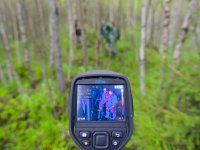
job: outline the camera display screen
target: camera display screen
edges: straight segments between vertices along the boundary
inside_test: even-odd
[[[77,88],[77,121],[123,121],[124,119],[125,102],[124,95],[124,86],[122,85],[78,85]]]

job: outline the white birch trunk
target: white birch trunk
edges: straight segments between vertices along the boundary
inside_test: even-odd
[[[6,56],[6,63],[8,78],[11,83],[13,80],[13,75],[12,70],[10,57],[7,57],[9,54],[8,55],[9,51],[8,42],[7,34],[5,32],[4,24],[3,24],[5,21],[5,10],[4,8],[5,6],[3,1],[0,1],[0,33],[3,45],[4,51]]]
[[[151,8],[149,8],[149,11],[147,19],[146,28],[146,35],[145,40],[146,38],[145,42],[147,46],[147,47],[151,45],[151,38],[152,30],[153,20],[152,22],[153,18],[153,9]]]
[[[7,35],[5,31],[4,25],[3,22],[4,24],[3,16],[4,12],[4,8],[2,8],[3,4],[1,1],[0,6],[1,7],[0,10],[1,14],[0,19],[0,34],[2,38],[4,52],[6,57],[7,66],[9,79],[11,83],[12,82],[14,78],[16,82],[20,92],[23,93],[24,93],[24,91],[20,80],[17,73],[16,72],[12,64],[10,54],[10,49],[8,43],[8,39]],[[3,75],[4,74],[0,75],[3,76]]]
[[[160,52],[161,58],[161,62],[160,77],[159,90],[162,86],[164,81],[164,76],[166,68],[166,59],[169,43],[169,34],[170,18],[170,6],[171,0],[165,0],[165,4],[164,17],[163,29],[163,33],[161,48],[160,50],[161,54]]]
[[[141,36],[140,51],[139,55],[140,61],[140,89],[142,94],[145,95],[145,62],[144,60],[145,54],[144,50],[145,52],[145,43],[146,27],[146,6],[147,8],[146,3],[146,1],[144,0],[143,3],[141,10]]]
[[[73,7],[74,9],[73,4],[73,0],[68,0],[68,4],[67,9],[68,7],[68,13],[67,11],[68,15],[68,24],[69,36],[70,44],[69,57],[68,68],[68,72],[67,81],[70,81],[71,77],[71,71],[73,59],[74,52],[72,51],[74,51],[73,48],[74,50],[73,43],[73,32],[74,28],[73,23],[74,18],[73,13]]]
[[[61,93],[64,93],[66,88],[65,86],[65,82],[62,67],[62,61],[61,50],[59,41],[59,37],[58,20],[58,10],[56,5],[56,1],[54,0],[49,0],[49,9],[50,13],[49,18],[49,22],[51,25],[50,31],[51,41],[54,50],[55,60],[56,73],[58,88]]]
[[[12,13],[11,17],[12,15],[12,24],[14,32],[14,40],[16,51],[16,53],[18,64],[21,64],[22,63],[20,50],[19,46],[18,31],[17,20],[16,15],[16,11],[15,6],[11,11]]]
[[[181,29],[181,33],[180,33],[178,42],[176,46],[176,48],[174,54],[174,59],[177,65],[178,62],[179,64],[179,60],[182,52],[184,42],[185,42],[187,36],[188,30],[189,32],[189,27],[191,23],[191,19],[192,15],[194,12],[196,8],[196,0],[190,0],[189,7],[185,15],[185,16]]]
[[[171,0],[165,0],[165,6],[164,15],[165,15],[163,27],[163,45],[165,49],[168,49],[169,37],[169,32],[170,18],[170,6]]]
[[[55,101],[52,93],[52,89],[50,84],[47,72],[47,67],[45,59],[45,47],[41,47],[45,41],[45,26],[44,19],[43,6],[42,8],[43,4],[39,1],[41,0],[36,0],[38,13],[40,26],[41,40],[39,46],[40,44],[40,48],[39,48],[41,52],[40,55],[42,61],[43,59],[42,64],[42,71],[43,77],[46,83],[48,90],[48,94],[51,101],[52,102],[54,102]]]
[[[134,38],[135,31],[134,27],[136,26],[134,26],[135,22],[135,15],[136,17],[135,13],[134,9],[135,11],[134,5],[135,7],[135,1],[133,0],[129,0],[129,3],[130,7],[129,5],[130,9],[129,7],[130,11],[130,24],[129,28],[130,26],[132,30],[131,37],[132,38],[131,41],[133,46],[135,43],[135,36]]]
[[[88,57],[88,53],[86,45],[88,44],[86,44],[87,40],[86,38],[87,28],[88,30],[87,25],[87,16],[86,18],[87,14],[87,1],[83,1],[83,10],[81,18],[82,18],[82,43],[81,41],[83,56],[83,65],[86,71],[87,69],[87,63]]]
[[[0,64],[0,78],[3,85],[6,85],[7,82],[2,68],[1,61]]]
[[[1,34],[3,44],[4,50],[6,57],[6,63],[8,75],[8,78],[10,82],[13,82],[13,76],[11,64],[11,61],[9,57],[6,56],[8,56],[8,52],[9,50],[7,38],[4,27],[3,28],[2,20],[0,23],[0,36]]]
[[[169,29],[170,27],[169,36],[169,44],[168,42],[169,46],[169,51],[172,51],[174,44],[175,37],[177,32],[181,16],[181,9],[183,5],[184,1],[185,0],[179,0],[177,5],[175,9],[171,11],[171,14],[170,21],[171,22],[170,25]]]
[[[27,41],[26,32],[24,20],[22,14],[23,14],[22,11],[21,1],[20,0],[16,0],[17,14],[18,19],[19,23],[21,37],[24,51],[24,59],[27,71],[28,71],[29,78],[31,86],[31,87],[35,87],[34,79],[32,69],[31,71],[31,66],[30,61],[28,48],[26,47],[28,47],[27,43],[28,45]]]
[[[109,18],[110,22],[113,21],[114,21],[114,8],[115,0],[110,0],[109,3],[110,7]]]

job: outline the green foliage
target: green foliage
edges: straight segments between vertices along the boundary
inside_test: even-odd
[[[184,51],[182,57],[181,62],[177,70],[172,70],[173,58],[170,52],[166,60],[168,65],[166,69],[164,85],[160,91],[158,88],[160,77],[160,57],[157,51],[151,48],[146,49],[146,61],[145,59],[146,75],[145,81],[146,85],[146,97],[141,96],[139,78],[139,68],[138,55],[140,32],[135,32],[135,41],[134,45],[130,40],[131,34],[127,37],[122,37],[118,44],[118,54],[115,58],[105,57],[103,47],[101,46],[98,66],[95,68],[95,56],[96,50],[94,46],[96,44],[95,33],[92,31],[87,34],[88,62],[87,69],[82,66],[82,49],[74,49],[74,57],[73,66],[71,72],[72,77],[79,73],[89,70],[98,69],[108,69],[120,72],[128,76],[130,81],[134,98],[134,107],[135,111],[134,118],[135,129],[134,134],[125,149],[144,149],[153,150],[158,149],[171,150],[175,149],[186,150],[200,149],[200,133],[199,129],[200,125],[199,109],[200,97],[200,85],[199,87],[200,76],[199,67],[200,57],[195,50],[190,52],[191,39],[189,38],[184,47]],[[0,85],[0,149],[57,149],[61,150],[68,149],[77,149],[68,132],[67,99],[70,86],[67,82],[67,90],[65,96],[58,94],[56,81],[54,73],[47,83],[42,76],[41,61],[32,61],[32,69],[37,83],[35,89],[31,89],[28,78],[28,74],[24,65],[15,64],[15,68],[22,82],[25,89],[25,95],[18,92],[16,83],[8,83],[6,86]],[[69,41],[61,31],[61,44],[63,51],[63,66],[64,74],[67,75],[68,71],[68,57]],[[171,73],[174,73],[174,81],[170,88],[167,86]],[[50,69],[46,60],[48,76],[50,77],[50,70]],[[5,63],[3,60],[3,70],[6,70]],[[135,29],[139,30],[139,26],[135,24]],[[14,63],[17,59],[13,59]]]

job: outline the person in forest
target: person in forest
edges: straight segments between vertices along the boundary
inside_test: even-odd
[[[97,47],[98,53],[102,44],[103,46],[104,41],[106,37],[105,38],[106,34],[106,20],[104,19],[101,20],[100,34],[98,37],[98,39],[97,43],[98,41],[97,45],[98,43]]]
[[[104,18],[103,20],[102,18],[100,31],[101,39],[105,38],[106,32],[106,22]]]
[[[109,26],[109,27],[106,28],[107,32],[106,33],[106,40],[105,51],[108,56],[109,52],[110,47],[111,48],[111,52],[112,56],[115,56],[117,53],[117,42],[120,38],[120,34],[118,29],[116,27],[114,22],[111,22]]]
[[[76,41],[77,45],[78,45],[82,43],[82,34],[81,25],[79,20],[75,20],[75,27],[74,25],[75,29]]]

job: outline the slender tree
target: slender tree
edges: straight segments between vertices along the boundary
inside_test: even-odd
[[[142,5],[141,12],[141,35],[140,50],[140,56],[139,54],[140,58],[139,56],[140,60],[140,86],[141,92],[144,96],[145,94],[145,59],[144,61],[145,55],[145,43],[146,27],[146,12],[147,2],[148,1],[144,0]]]
[[[87,11],[87,1],[85,0],[83,2],[82,17],[81,15],[82,21],[82,43],[81,41],[83,56],[83,65],[85,69],[86,71],[87,69],[88,53],[86,45],[87,45],[86,32],[87,34],[87,17],[86,17],[88,12]]]
[[[64,93],[66,88],[65,83],[62,67],[62,61],[61,50],[59,40],[58,22],[58,10],[56,5],[56,1],[54,0],[49,0],[49,9],[50,13],[49,17],[50,29],[50,34],[52,46],[54,50],[55,60],[56,74],[58,87],[60,92],[63,93]]]
[[[135,38],[134,37],[135,31],[134,27],[135,19],[135,15],[136,17],[134,10],[135,10],[134,5],[135,7],[135,0],[129,0],[127,4],[127,8],[128,12],[126,13],[128,13],[127,18],[127,27],[130,28],[131,26],[132,31],[131,36],[132,34],[131,38],[132,37],[131,43],[134,44],[135,40],[134,42]]]
[[[182,52],[183,46],[184,43],[187,36],[187,34],[189,30],[190,25],[191,23],[192,15],[196,9],[196,0],[190,0],[188,9],[185,15],[185,17],[182,25],[181,30],[179,37],[178,44],[177,42],[176,48],[174,52],[174,58],[176,62],[176,64],[178,63]]]
[[[0,34],[2,39],[3,47],[6,58],[8,73],[9,78],[12,83],[13,79],[15,80],[21,93],[25,92],[23,88],[20,80],[17,73],[16,72],[12,64],[10,54],[10,49],[8,43],[8,38],[6,32],[5,33],[4,21],[3,17],[4,13],[5,12],[3,7],[1,6],[4,6],[3,2],[1,0],[0,7],[1,7],[0,10],[1,14],[0,12]]]
[[[179,24],[179,23],[181,20],[181,10],[183,6],[184,2],[184,0],[180,0],[174,4],[176,4],[176,5],[175,9],[172,9],[170,15],[171,15],[170,19],[169,36],[169,51],[172,51],[174,46],[174,42],[176,37],[177,32],[178,34],[179,28],[178,30]]]
[[[164,17],[163,32],[163,43],[164,49],[168,49],[169,37],[169,32],[170,18],[170,4],[171,0],[165,0],[165,4]]]
[[[114,8],[115,0],[110,0],[110,2],[109,6],[110,6],[109,19],[110,21],[114,21]]]
[[[73,44],[73,28],[74,30],[73,25],[73,19],[74,21],[73,11],[74,7],[73,6],[74,3],[73,0],[68,0],[68,4],[67,9],[68,7],[67,11],[68,9],[68,27],[69,33],[68,31],[69,35],[70,45],[69,56],[68,69],[68,73],[67,80],[70,81],[71,75],[71,71],[73,59],[73,52],[74,54],[73,49],[74,49]]]
[[[9,50],[8,44],[8,40],[7,35],[5,32],[4,24],[3,24],[5,19],[4,8],[5,6],[3,1],[1,1],[0,4],[0,33],[2,41],[4,47],[4,51],[6,55],[7,56],[8,56]],[[13,75],[12,70],[10,57],[7,57],[7,60],[6,58],[6,63],[8,74],[8,78],[11,83],[13,80]]]
[[[170,4],[171,0],[165,0],[164,18],[163,29],[163,34],[161,47],[160,51],[161,59],[161,65],[160,74],[161,78],[159,87],[160,89],[163,84],[164,78],[164,77],[166,66],[166,57],[168,49],[169,39],[169,34],[170,18]]]
[[[7,82],[2,68],[1,61],[0,64],[0,78],[3,85],[6,85]]]
[[[16,14],[16,7],[12,7],[10,10],[12,14],[11,15],[12,21],[12,25],[14,33],[14,41],[15,45],[16,53],[18,64],[21,64],[22,63],[20,50],[19,45],[19,40],[18,35],[19,37],[18,28]]]
[[[31,86],[31,87],[35,87],[35,85],[33,73],[31,67],[29,52],[28,48],[28,44],[26,34],[26,29],[23,16],[22,16],[23,14],[21,2],[21,0],[16,0],[17,13],[17,17],[19,22],[20,32],[23,46],[24,52],[24,59],[27,71],[28,71],[29,78]]]
[[[41,34],[40,39],[40,41],[38,41],[40,53],[39,52],[40,56],[39,54],[40,59],[42,62],[42,71],[43,77],[47,86],[48,90],[49,97],[52,102],[55,101],[52,93],[52,88],[50,84],[48,75],[47,70],[47,63],[45,58],[46,54],[46,45],[44,45],[45,41],[45,30],[44,21],[43,4],[40,0],[36,0],[36,3],[38,12],[39,20],[39,24],[38,28],[39,28]]]

